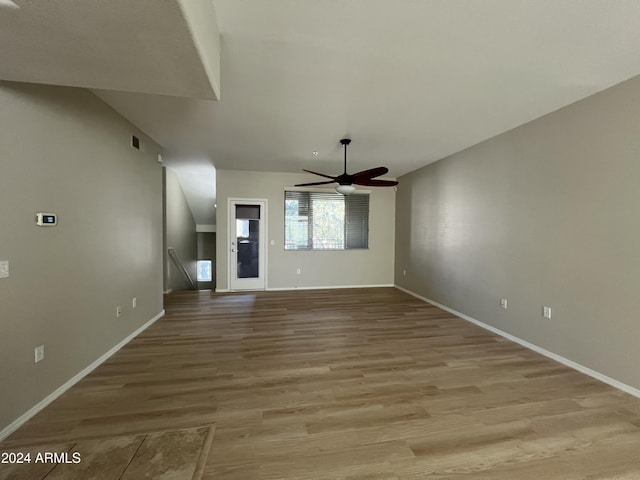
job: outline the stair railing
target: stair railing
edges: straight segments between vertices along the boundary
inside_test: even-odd
[[[183,264],[174,248],[170,247],[168,249],[169,258],[170,257],[181,272],[183,276],[187,282],[191,290],[197,290],[197,287],[188,271]]]

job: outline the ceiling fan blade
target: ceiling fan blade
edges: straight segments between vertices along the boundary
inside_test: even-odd
[[[387,167],[378,167],[356,173],[352,175],[354,178],[361,179],[369,179],[383,175],[389,172]]]
[[[398,185],[398,181],[382,180],[370,179],[364,178],[366,179],[356,179],[355,184],[365,186],[394,186]]]
[[[303,169],[303,171],[310,173],[327,178],[333,179],[335,182],[335,177],[321,173],[316,172],[309,170]]]
[[[321,185],[335,183],[334,179],[330,181],[316,182],[310,183],[298,184],[294,185],[297,187],[308,186]]]

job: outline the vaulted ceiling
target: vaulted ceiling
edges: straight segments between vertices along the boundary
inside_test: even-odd
[[[347,135],[354,139],[349,151],[350,170],[356,171],[379,165],[389,166],[391,176],[399,176],[588,96],[640,73],[640,3],[636,0],[281,0],[213,0],[214,14],[208,0],[82,0],[0,0],[0,78],[88,87],[168,150],[167,163],[194,179],[213,165],[219,169],[298,172],[303,168],[340,174],[342,153],[338,140]],[[216,47],[219,51],[219,76],[215,64]]]

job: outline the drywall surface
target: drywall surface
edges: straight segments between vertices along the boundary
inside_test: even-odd
[[[640,325],[637,318],[640,312],[640,217],[638,210],[640,203],[640,78],[635,78],[461,152],[401,177],[396,206],[395,282],[402,287],[635,388],[640,387]],[[552,319],[542,318],[543,306],[551,307]],[[500,309],[500,298],[508,299],[508,309]]]
[[[9,260],[10,276],[0,281],[0,431],[162,311],[162,172],[156,158],[161,149],[90,92],[80,89],[0,82],[0,260]],[[36,212],[51,212],[59,215],[56,227],[38,227],[35,221]],[[45,359],[38,364],[34,363],[34,347],[45,345]],[[139,136],[144,150],[131,148],[131,134]],[[116,319],[116,306],[121,306],[122,315]],[[132,305],[134,296],[138,302],[135,310]]]
[[[336,251],[284,251],[284,189],[309,180],[306,174],[217,170],[217,177],[217,266],[217,290],[228,289],[227,267],[229,246],[228,215],[228,198],[247,198],[266,199],[268,203],[267,222],[267,289],[362,286],[367,285],[388,285],[393,284],[394,218],[395,192],[393,188],[370,188],[369,249]]]

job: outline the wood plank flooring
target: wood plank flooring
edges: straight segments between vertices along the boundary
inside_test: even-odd
[[[1,444],[0,451],[36,448],[40,446],[211,426],[216,430],[202,479],[286,480],[541,479],[640,479],[640,400],[548,359],[393,288],[218,294],[191,291],[166,297],[166,315]]]

